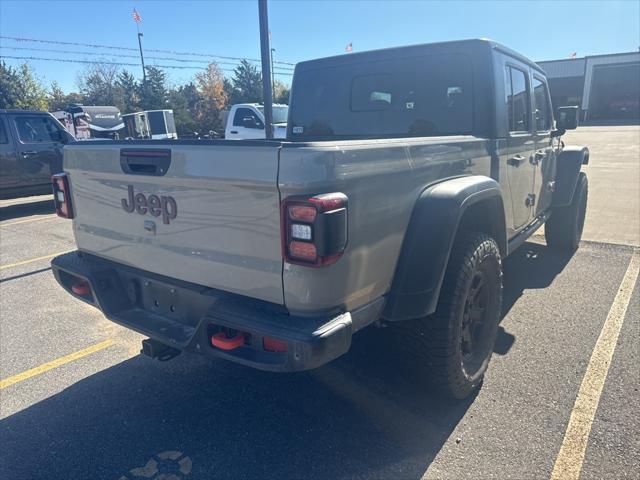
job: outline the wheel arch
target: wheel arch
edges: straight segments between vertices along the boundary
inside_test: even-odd
[[[384,320],[394,321],[419,318],[433,313],[437,305],[443,280],[453,245],[458,235],[475,231],[486,233],[495,239],[503,256],[507,254],[507,242],[504,204],[500,185],[494,179],[484,176],[475,175],[446,180],[424,189],[415,203],[409,225],[406,231],[404,241],[383,315]]]
[[[563,149],[558,156],[556,163],[555,191],[553,195],[552,207],[561,207],[570,205],[573,199],[580,171],[583,164],[588,164],[590,155],[589,149],[585,146],[568,146]]]

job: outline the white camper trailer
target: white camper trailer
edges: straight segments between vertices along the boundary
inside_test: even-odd
[[[122,115],[125,127],[125,137],[132,139],[178,139],[174,120],[173,111],[169,109],[163,110],[151,110]]]

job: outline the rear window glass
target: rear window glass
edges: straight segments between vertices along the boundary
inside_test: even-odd
[[[401,137],[467,134],[473,131],[472,67],[469,58],[462,54],[424,56],[357,63],[341,66],[298,72],[294,83],[295,102],[291,106],[291,134],[293,139]]]

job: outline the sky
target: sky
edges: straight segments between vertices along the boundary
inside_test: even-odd
[[[579,56],[634,51],[640,48],[640,0],[608,1],[420,1],[382,0],[358,1],[301,1],[269,0],[269,20],[274,61],[293,62],[345,53],[345,47],[351,43],[355,52],[411,44],[482,37],[498,41],[536,61],[567,58],[574,52]],[[257,0],[215,1],[97,1],[93,0],[61,1],[0,0],[0,36],[124,47],[134,50],[120,50],[22,41],[0,38],[0,54],[9,65],[17,65],[25,60],[9,59],[5,56],[60,58],[90,61],[101,60],[136,64],[127,67],[137,78],[141,76],[137,47],[136,25],[132,18],[133,8],[142,16],[143,45],[147,64],[201,67],[205,64],[150,59],[151,56],[204,61],[210,57],[179,55],[146,51],[154,49],[242,58],[260,59],[260,50]],[[82,64],[29,60],[41,81],[48,85],[54,80],[67,92],[76,90],[77,73],[86,67]],[[176,84],[188,82],[199,69],[167,69],[170,82]],[[276,78],[290,84],[291,77],[281,69]],[[236,60],[218,59],[232,63],[219,65],[232,70]],[[58,52],[27,50],[23,48],[57,50]]]

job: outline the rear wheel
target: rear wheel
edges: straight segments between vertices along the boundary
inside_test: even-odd
[[[570,205],[553,209],[551,218],[546,222],[545,229],[545,237],[548,246],[560,250],[574,251],[578,248],[582,235],[585,220],[588,194],[588,181],[585,172],[580,172],[572,201]]]
[[[420,381],[425,381],[445,396],[461,399],[469,395],[481,384],[493,352],[501,310],[502,298],[502,273],[500,253],[496,241],[484,234],[477,233],[464,236],[454,246],[446,273],[436,313],[423,319],[401,322],[394,326],[396,337],[402,345],[407,373]]]

